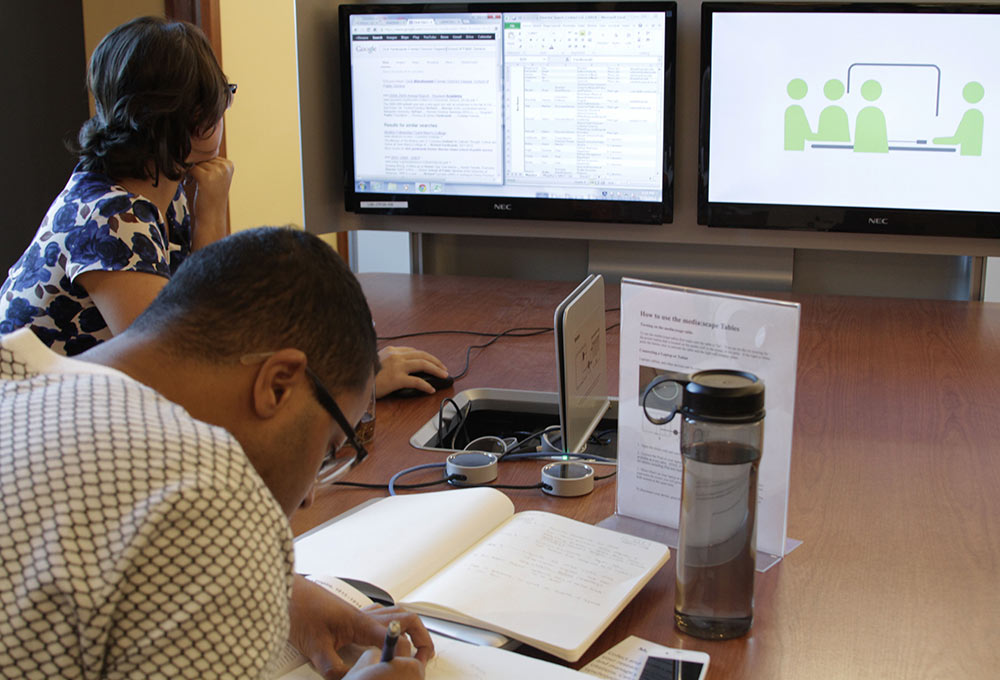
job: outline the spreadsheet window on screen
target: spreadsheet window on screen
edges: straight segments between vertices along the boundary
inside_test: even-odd
[[[657,203],[663,201],[664,89],[666,15],[662,12],[479,12],[475,13],[359,14],[350,16],[351,91],[353,122],[354,191],[361,193],[448,195],[643,201]]]

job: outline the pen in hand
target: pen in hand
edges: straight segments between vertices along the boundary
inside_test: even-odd
[[[401,627],[398,621],[394,620],[388,624],[387,631],[384,642],[380,662],[391,662],[393,659],[397,642],[401,632]]]

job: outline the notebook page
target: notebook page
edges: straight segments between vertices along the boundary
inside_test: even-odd
[[[495,489],[475,488],[388,497],[295,541],[295,571],[302,574],[334,574],[341,577],[365,580],[384,589],[397,601],[513,514],[513,504],[507,496]]]

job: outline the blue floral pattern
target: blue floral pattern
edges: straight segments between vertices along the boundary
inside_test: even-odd
[[[29,325],[39,338],[54,350],[72,356],[112,337],[107,324],[88,294],[75,280],[79,274],[89,271],[140,271],[170,278],[191,250],[190,223],[186,197],[180,186],[161,223],[158,210],[150,201],[123,188],[101,173],[77,171],[72,174],[66,186],[50,207],[27,250],[9,271],[8,277],[0,287],[0,335]]]

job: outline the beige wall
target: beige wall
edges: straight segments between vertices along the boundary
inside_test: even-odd
[[[222,40],[222,64],[228,78],[240,86],[233,105],[226,116],[226,134],[227,154],[236,166],[230,196],[231,223],[233,231],[261,225],[302,225],[302,185],[299,140],[298,104],[293,0],[220,0]]]
[[[129,20],[139,16],[158,15],[164,15],[164,0],[82,0],[85,48],[87,61],[89,64],[90,57],[100,40],[113,28]],[[93,98],[90,98],[90,110],[92,116],[94,111]]]
[[[94,49],[104,35],[113,28],[135,17],[151,15],[164,16],[164,0],[82,0],[85,46],[88,61]]]

